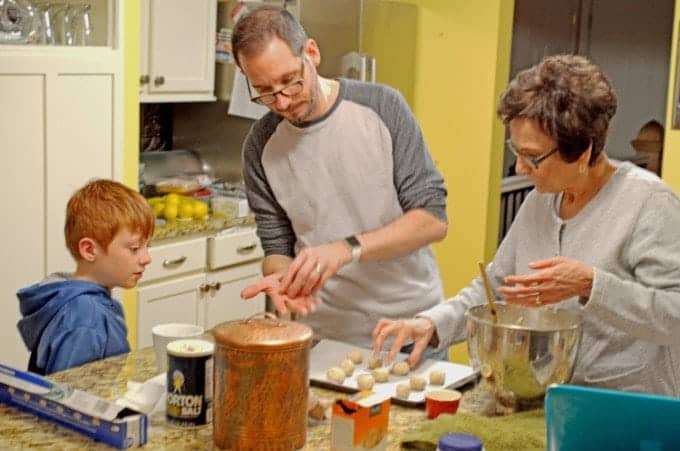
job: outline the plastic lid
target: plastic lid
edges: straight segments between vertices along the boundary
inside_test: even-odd
[[[209,355],[212,355],[214,351],[214,344],[208,341],[197,339],[179,339],[171,342],[167,344],[166,349],[169,354],[182,357],[197,357]]]
[[[449,433],[439,437],[438,448],[442,451],[482,451],[482,443],[480,439],[473,435],[462,433]]]

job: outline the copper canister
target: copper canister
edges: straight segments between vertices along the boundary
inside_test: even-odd
[[[219,448],[231,450],[252,450],[257,449],[290,450],[302,448],[306,442],[309,354],[312,335],[311,329],[303,324],[280,319],[268,314],[263,318],[253,318],[223,323],[212,329],[216,344],[215,353],[213,434],[215,443]]]

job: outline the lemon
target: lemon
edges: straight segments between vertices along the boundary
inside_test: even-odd
[[[178,213],[179,218],[186,219],[186,218],[190,218],[193,216],[194,212],[194,207],[192,203],[187,201],[184,201],[179,204]]]
[[[157,197],[152,197],[147,199],[147,202],[152,206],[159,203],[163,203],[164,201],[162,197],[161,197],[155,196]]]
[[[175,204],[166,204],[166,205],[164,209],[163,214],[166,220],[170,221],[174,221],[177,217],[178,213],[178,206]]]
[[[195,218],[201,219],[207,216],[209,211],[209,207],[208,206],[205,202],[199,201],[194,201],[193,206],[193,210],[194,208],[193,214]]]
[[[154,213],[156,217],[161,217],[163,214],[165,208],[165,204],[157,202],[151,205],[154,211]]]
[[[175,193],[170,193],[165,196],[165,200],[166,204],[171,205],[176,205],[180,203],[181,197],[179,194]]]

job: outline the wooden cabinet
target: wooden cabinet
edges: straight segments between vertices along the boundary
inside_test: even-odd
[[[137,319],[137,347],[141,348],[152,344],[151,328],[158,323],[177,322],[202,325],[206,330],[222,322],[247,317],[265,310],[265,297],[262,293],[252,300],[243,300],[240,296],[241,290],[261,277],[262,248],[253,228],[231,233],[176,241],[151,247],[152,262],[147,268],[138,290]]]
[[[0,362],[21,368],[27,366],[28,354],[15,326],[20,317],[16,292],[23,287],[38,282],[48,274],[57,271],[73,271],[75,264],[64,243],[63,229],[66,203],[74,191],[94,177],[123,179],[123,85],[124,57],[122,48],[123,30],[114,31],[124,16],[127,2],[99,0],[93,0],[93,20],[96,32],[94,45],[86,47],[0,45],[0,129],[4,162],[0,184],[0,191],[4,193],[5,217],[0,226],[0,235],[4,237],[2,252],[4,265],[0,275],[0,293],[5,305],[0,316]]]
[[[214,93],[215,55],[215,41],[217,6],[217,0],[141,0],[141,30],[140,53],[141,57],[140,76],[140,102],[195,102],[215,100]]]

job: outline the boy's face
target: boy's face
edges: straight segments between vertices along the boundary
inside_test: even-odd
[[[126,226],[115,235],[106,252],[100,248],[95,261],[98,283],[108,288],[118,287],[129,288],[135,287],[143,273],[146,266],[151,262],[151,258],[148,245],[149,240],[137,233],[133,234]]]

